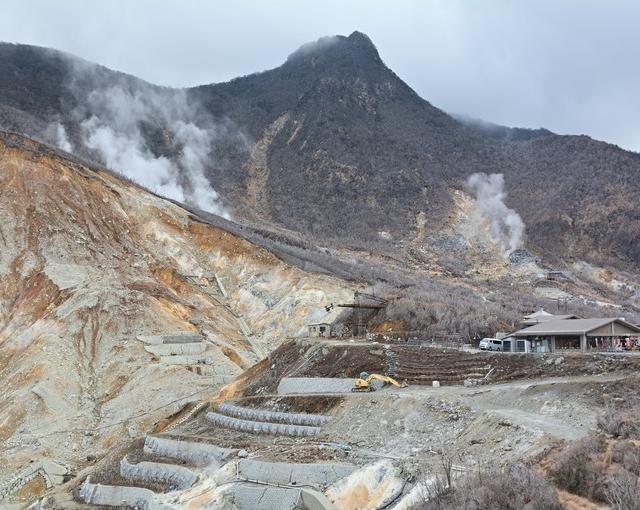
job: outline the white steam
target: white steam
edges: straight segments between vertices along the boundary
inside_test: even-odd
[[[152,90],[126,90],[120,86],[104,90],[94,90],[89,96],[89,111],[93,114],[81,123],[81,137],[85,146],[97,152],[108,166],[158,194],[228,218],[229,214],[224,209],[217,194],[205,176],[205,167],[212,145],[218,133],[216,126],[211,123],[204,127],[195,124],[196,112],[187,103],[184,93],[176,92],[160,95]],[[144,124],[161,138],[160,145],[171,148],[178,156],[175,161],[163,155],[153,153],[147,145],[142,130]]]
[[[57,123],[56,128],[56,143],[57,147],[67,152],[73,152],[73,147],[68,138],[65,128],[61,123]]]
[[[525,226],[523,221],[517,212],[505,205],[504,200],[507,195],[504,189],[504,174],[496,174],[474,173],[467,179],[467,184],[476,194],[475,210],[477,223],[488,224],[491,237],[495,243],[499,245],[505,257],[507,257],[520,246]]]
[[[58,148],[67,152],[73,152],[73,146],[68,138],[66,130],[63,124],[59,122],[53,122],[47,126],[43,133],[42,137],[45,142],[55,145]]]

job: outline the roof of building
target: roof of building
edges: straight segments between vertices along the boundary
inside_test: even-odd
[[[617,318],[590,318],[592,319],[553,320],[539,323],[520,330],[512,334],[515,336],[532,336],[555,335],[582,335],[613,322],[617,322],[639,333],[640,333],[640,328],[621,319]]]
[[[545,313],[545,315],[532,316],[534,315],[525,317],[521,322],[523,324],[535,324],[547,322],[557,320],[571,320],[580,319],[580,317],[575,315],[554,315]]]
[[[524,317],[524,319],[529,319],[545,317],[552,317],[552,315],[541,308],[541,309],[535,312]]]

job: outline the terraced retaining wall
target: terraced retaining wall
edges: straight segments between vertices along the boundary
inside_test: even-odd
[[[226,403],[221,403],[218,407],[221,413],[230,416],[247,420],[293,424],[294,425],[303,425],[320,426],[326,424],[331,417],[317,414],[277,412],[259,409],[254,409],[242,407]]]
[[[355,465],[332,463],[308,464],[274,463],[251,459],[243,459],[238,462],[238,473],[243,479],[280,484],[310,484],[324,487],[351,474],[356,469]]]
[[[319,427],[304,426],[274,423],[243,420],[227,416],[212,412],[206,414],[206,419],[216,425],[231,429],[253,433],[293,436],[310,436],[318,434],[321,431]]]
[[[164,335],[139,335],[137,339],[147,344],[155,345],[162,344],[192,343],[201,342],[203,337],[197,333],[180,333]]]
[[[313,377],[296,377],[294,378],[282,378],[277,389],[277,394],[313,394],[350,393],[354,385],[354,379],[350,378],[335,378]]]
[[[143,451],[143,452],[180,460],[196,466],[206,466],[215,463],[217,464],[238,452],[238,450],[222,448],[215,445],[202,443],[178,440],[154,436],[146,436]]]
[[[91,483],[87,477],[80,489],[80,496],[85,503],[97,505],[122,507],[126,506],[143,510],[169,510],[170,507],[161,503],[156,500],[155,495],[151,490],[137,487],[115,486],[96,484]]]
[[[176,355],[160,356],[160,362],[165,364],[180,365],[212,364],[215,362],[215,355],[210,352],[205,352],[201,354],[192,354]]]
[[[171,490],[180,490],[185,489],[193,485],[197,478],[196,473],[184,467],[171,464],[151,462],[144,461],[137,464],[130,464],[125,456],[121,461],[120,466],[121,477],[133,480],[148,481],[155,481],[169,485]]]
[[[146,351],[159,356],[169,356],[187,354],[187,355],[196,354],[201,354],[206,350],[207,346],[204,342],[193,342],[191,343],[159,344],[157,345],[147,345],[144,347]]]

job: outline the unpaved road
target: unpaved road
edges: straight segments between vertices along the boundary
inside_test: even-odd
[[[613,374],[544,378],[473,387],[447,386],[436,388],[428,386],[412,386],[400,389],[392,387],[387,387],[377,392],[400,398],[432,398],[464,404],[473,411],[487,414],[499,421],[505,421],[521,427],[534,433],[542,433],[552,438],[571,440],[582,437],[595,427],[596,413],[586,405],[572,398],[570,386],[578,384],[618,381],[628,376],[624,373]],[[369,393],[330,393],[308,395],[304,393],[287,394],[287,396],[340,396],[348,398],[368,398]]]
[[[479,387],[468,387],[452,386],[436,388],[415,386],[402,390],[385,390],[398,395],[431,396],[446,400],[454,400],[468,405],[472,410],[486,413],[495,417],[499,420],[505,420],[533,432],[540,432],[558,439],[574,440],[586,435],[595,424],[596,416],[590,409],[568,396],[563,399],[563,387],[569,385],[617,381],[626,378],[626,374],[618,373],[602,375],[576,376],[519,381]]]

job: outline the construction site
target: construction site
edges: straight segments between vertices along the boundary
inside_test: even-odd
[[[561,353],[530,348],[519,352],[491,352],[449,337],[432,338],[380,333],[380,318],[391,299],[355,290],[352,299],[310,305],[302,316],[313,319],[269,353],[256,338],[235,304],[221,276],[214,271],[204,275],[176,274],[175,278],[190,285],[218,307],[246,350],[241,356],[232,344],[219,341],[206,327],[215,321],[203,318],[191,322],[196,328],[136,336],[133,348],[151,364],[195,376],[203,383],[199,391],[158,409],[161,419],[133,429],[126,418],[120,423],[128,429],[128,438],[113,441],[101,456],[87,455],[81,469],[47,458],[15,472],[0,485],[0,497],[7,508],[22,508],[36,498],[35,508],[79,508],[296,510],[421,509],[457,480],[517,465],[547,466],[566,445],[590,437],[599,427],[599,415],[604,411],[601,395],[637,379],[640,357],[631,352],[565,350]],[[566,323],[580,325],[585,321],[574,315],[554,315],[541,311],[524,317],[513,342],[524,332]],[[638,328],[626,322],[617,330],[613,319],[608,332],[635,336]],[[557,499],[568,502],[566,508],[593,508],[583,501],[571,507],[576,496],[560,490]],[[78,434],[92,436],[95,429],[77,430]],[[618,396],[625,405],[635,401]]]
[[[49,489],[37,508],[138,508],[142,509],[203,508],[251,510],[297,510],[424,509],[440,484],[489,469],[503,468],[524,463],[543,465],[567,444],[589,437],[597,427],[603,401],[598,397],[640,370],[640,356],[577,352],[558,354],[483,352],[468,345],[447,348],[432,342],[377,342],[369,333],[370,319],[387,304],[383,298],[356,291],[353,301],[325,306],[326,318],[339,309],[348,310],[344,323],[311,323],[307,338],[290,339],[252,367],[233,378],[233,367],[220,364],[214,346],[196,333],[183,332],[137,337],[143,346],[160,363],[180,366],[207,378],[223,388],[210,398],[193,400],[159,422],[139,438],[119,444],[98,460],[93,459],[83,471],[67,472],[60,466],[46,466],[14,479],[10,488],[3,487],[7,497],[27,494],[41,477]],[[558,496],[572,508],[593,508],[574,505],[576,496],[560,491]],[[211,277],[221,300],[226,292],[218,277]]]

